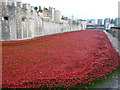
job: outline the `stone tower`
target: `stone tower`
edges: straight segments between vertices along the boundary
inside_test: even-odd
[[[1,0],[4,2],[21,2],[21,0]]]

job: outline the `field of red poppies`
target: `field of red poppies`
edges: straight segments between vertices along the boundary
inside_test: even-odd
[[[77,31],[64,33],[60,34],[45,36],[27,40],[13,41],[3,41],[2,44],[2,87],[5,88],[38,88],[42,86],[47,87],[53,87],[64,86],[68,87],[76,85],[77,83],[81,84],[85,84],[97,79],[104,77],[115,69],[120,66],[119,61],[118,61],[120,57],[113,47],[112,46],[108,38],[105,33],[101,31],[97,31],[81,30],[82,31]]]

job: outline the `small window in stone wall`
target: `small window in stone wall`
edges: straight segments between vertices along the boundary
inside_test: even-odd
[[[5,16],[3,17],[2,18],[3,21],[8,21],[9,19],[9,17],[7,16]]]
[[[32,22],[32,18],[29,18],[29,21]]]
[[[23,16],[22,21],[26,21],[27,19],[28,18],[24,17]]]
[[[29,11],[33,14],[33,10]]]
[[[25,21],[25,18],[22,18],[22,21]]]

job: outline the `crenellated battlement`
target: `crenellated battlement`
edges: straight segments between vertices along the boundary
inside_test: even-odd
[[[4,0],[0,1],[0,41],[3,40],[3,41],[10,40],[14,40],[25,39],[32,38],[40,36],[52,34],[65,32],[67,31],[76,30],[80,29],[80,26],[76,25],[71,25],[67,23],[63,24],[55,22],[53,21],[55,20],[54,18],[50,21],[49,22],[42,19],[40,15],[39,15],[37,11],[35,11],[33,7],[29,4],[25,3],[23,3],[19,0]],[[51,8],[52,14],[54,9],[55,8]],[[52,15],[51,17],[53,17]]]

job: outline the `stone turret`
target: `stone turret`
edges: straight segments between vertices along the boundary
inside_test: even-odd
[[[29,5],[27,3],[23,3],[25,4],[22,4],[22,8],[27,9],[29,8]]]
[[[16,2],[16,6],[20,8],[21,8],[22,4],[22,2]]]
[[[24,4],[20,1],[22,0],[0,0],[0,41],[3,40],[3,41],[10,40],[26,39],[34,37],[37,37],[43,35],[47,35],[57,33],[62,33],[66,26],[70,31],[68,24],[64,24],[54,23],[55,19],[56,20],[54,15],[56,15],[60,16],[59,12],[58,14],[55,10],[54,8],[50,7],[49,9],[45,8],[46,9],[42,11],[40,6],[39,8],[39,12],[42,12],[43,15],[44,13],[49,16],[49,22],[43,20],[39,15],[34,9],[35,8],[29,5],[31,4],[24,3]],[[54,14],[55,12],[57,13],[56,14]]]
[[[2,1],[9,2],[21,2],[21,0],[4,0]]]
[[[0,40],[2,40],[2,24],[1,20],[2,16],[2,2],[0,0]]]
[[[1,0],[0,2],[21,2],[21,0]]]
[[[21,7],[21,2],[22,4],[21,0],[2,0],[1,2],[0,0],[0,5],[4,5],[15,6]]]
[[[2,1],[0,1],[0,5],[2,5]]]

